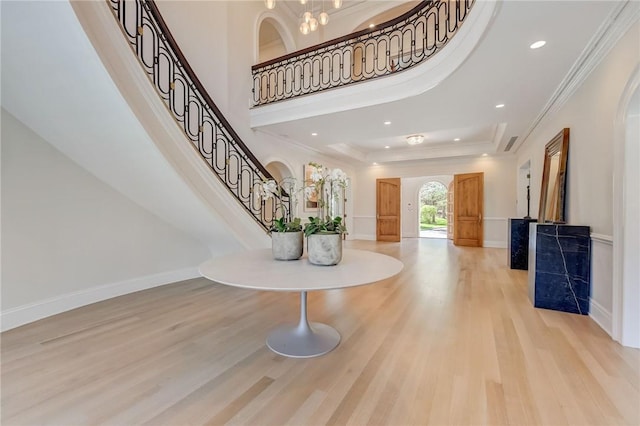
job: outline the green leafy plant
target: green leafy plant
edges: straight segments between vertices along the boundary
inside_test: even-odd
[[[309,217],[309,222],[305,224],[304,228],[304,232],[305,236],[316,234],[339,234],[346,233],[347,231],[345,226],[342,222],[342,218],[339,216],[332,218],[328,215],[324,221],[318,217]]]
[[[287,221],[283,216],[281,218],[274,220],[273,224],[271,228],[271,232],[297,232],[302,231],[301,219],[297,217],[292,219],[291,221]]]

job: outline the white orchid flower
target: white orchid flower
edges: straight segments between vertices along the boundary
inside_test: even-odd
[[[265,200],[272,199],[274,195],[278,193],[278,186],[275,180],[270,180],[265,181],[261,184],[259,188],[260,196]]]
[[[347,178],[347,176],[345,172],[338,168],[331,170],[330,179],[334,182],[336,182],[343,185],[346,184]]]

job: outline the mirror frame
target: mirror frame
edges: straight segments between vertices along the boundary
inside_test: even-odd
[[[563,128],[550,142],[545,145],[545,149],[542,181],[538,222],[543,223],[553,222],[554,223],[565,223],[565,206],[566,202],[565,198],[566,188],[566,174],[568,158],[569,140],[569,128]],[[556,153],[560,155],[557,174],[554,176],[550,176],[551,159]],[[551,199],[553,195],[548,193],[550,179],[554,179],[558,189],[556,199]],[[557,203],[556,214],[552,217],[546,217],[545,213],[549,203]]]

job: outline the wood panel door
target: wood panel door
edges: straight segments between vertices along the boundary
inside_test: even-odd
[[[376,237],[377,241],[399,242],[401,238],[401,214],[400,210],[401,188],[401,182],[400,178],[385,178],[376,180]]]
[[[469,174],[454,175],[454,244],[462,246],[482,247],[483,243],[483,173],[471,173]]]

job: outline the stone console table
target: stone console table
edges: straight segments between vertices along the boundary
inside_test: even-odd
[[[537,219],[514,218],[510,218],[508,224],[508,239],[509,265],[511,269],[528,270],[529,230],[529,224],[537,221]]]
[[[586,315],[589,311],[590,281],[590,227],[566,225],[531,223],[529,227],[529,296],[535,307],[543,308]]]

